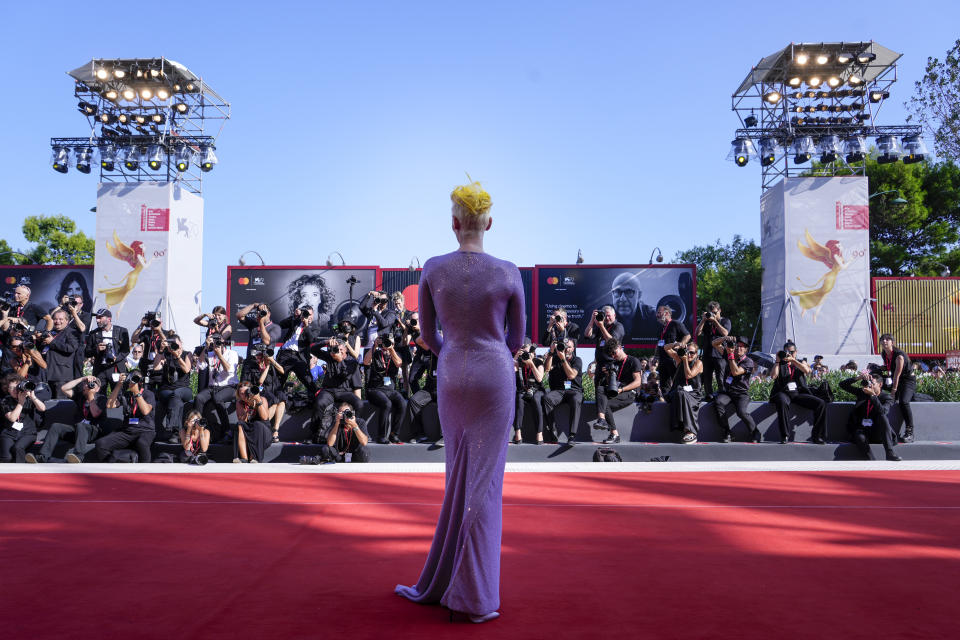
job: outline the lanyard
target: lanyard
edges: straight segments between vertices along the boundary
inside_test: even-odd
[[[788,373],[789,377],[792,382],[793,376],[793,369],[792,365],[788,363],[787,365]]]
[[[131,397],[131,411],[132,417],[136,417],[137,409],[138,409],[137,398]]]
[[[89,405],[86,401],[82,406],[82,414],[83,412],[84,419],[89,421],[90,413],[89,409]]]
[[[663,340],[666,333],[673,321],[671,319],[671,321],[667,323],[661,333],[660,339]]]
[[[871,409],[872,409],[872,399],[868,397],[867,401],[866,410],[866,416],[869,417]]]

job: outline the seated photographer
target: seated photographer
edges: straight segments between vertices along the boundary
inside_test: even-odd
[[[666,398],[671,410],[671,429],[682,431],[681,441],[685,444],[696,443],[699,435],[698,412],[702,399],[701,378],[704,366],[700,359],[697,345],[693,344],[674,343],[673,348],[665,351],[675,365],[674,379]]]
[[[777,361],[769,373],[773,383],[770,395],[770,402],[776,406],[781,444],[793,439],[789,431],[789,409],[793,404],[813,411],[813,428],[810,441],[817,444],[825,444],[826,403],[811,393],[805,378],[811,373],[810,367],[804,362],[797,359],[797,346],[792,342],[786,342],[777,356]]]
[[[226,406],[235,396],[235,389],[239,382],[237,371],[240,356],[222,338],[221,334],[211,333],[206,337],[200,361],[197,366],[201,371],[205,371],[208,383],[206,387],[199,391],[193,401],[193,413],[199,413],[204,420],[205,428],[209,420],[206,416],[216,416],[216,432],[219,438],[229,430],[229,414]],[[184,424],[190,421],[185,419]]]
[[[562,404],[568,405],[570,422],[567,434],[567,443],[573,445],[577,437],[577,431],[583,399],[582,376],[582,360],[576,355],[574,339],[568,337],[564,342],[556,341],[552,342],[544,363],[544,368],[547,373],[549,390],[542,398],[542,404],[546,425],[556,439],[558,435],[555,410]]]
[[[139,371],[120,374],[119,384],[115,384],[107,402],[107,409],[121,408],[123,412],[122,424],[120,428],[98,439],[95,444],[97,458],[103,462],[114,461],[117,450],[126,449],[132,445],[137,454],[139,463],[151,463],[151,446],[156,435],[154,409],[156,401],[152,391],[144,387],[144,375]]]
[[[241,379],[254,382],[257,374],[254,370],[256,366],[255,356],[252,350],[259,345],[270,347],[278,342],[281,336],[281,328],[272,322],[269,307],[263,303],[252,303],[241,308],[236,315],[238,320],[249,332],[247,355],[242,368]]]
[[[3,351],[2,374],[15,373],[36,383],[42,379],[43,371],[47,368],[47,364],[32,337],[25,337],[21,331],[17,329],[7,334]]]
[[[201,413],[196,410],[191,410],[185,417],[184,422],[179,431],[179,439],[183,448],[179,462],[202,465],[207,463],[207,453],[211,437],[210,431],[206,428],[207,424]]]
[[[223,340],[228,341],[232,339],[232,329],[225,306],[214,306],[210,314],[204,313],[193,319],[194,324],[205,328],[205,338],[217,333]]]
[[[401,425],[406,403],[404,397],[397,389],[400,385],[399,376],[402,359],[398,352],[389,332],[378,335],[372,349],[367,350],[363,363],[369,369],[369,377],[367,385],[367,400],[378,409],[378,443],[399,443],[397,432]]]
[[[610,362],[609,356],[605,346],[609,340],[615,340],[621,345],[624,335],[624,327],[616,319],[614,307],[606,305],[599,310],[594,310],[590,317],[590,321],[584,332],[584,337],[595,341],[595,350],[594,359],[597,369]]]
[[[579,326],[575,323],[568,321],[566,309],[562,308],[557,308],[551,315],[546,327],[544,337],[541,342],[546,345],[559,342],[564,343],[568,339],[573,340],[575,344],[579,342],[581,331]]]
[[[156,393],[155,418],[158,435],[172,443],[178,442],[175,430],[182,424],[183,406],[194,401],[194,397],[190,382],[190,374],[192,370],[192,362],[188,354],[183,350],[180,337],[170,333],[158,357],[154,360],[149,374],[151,383],[156,384]]]
[[[357,416],[355,411],[348,402],[340,402],[337,406],[331,423],[325,434],[321,455],[323,459],[339,462],[343,462],[347,453],[351,453],[351,462],[370,462],[370,455],[367,446],[369,439],[365,421]]]
[[[671,389],[677,369],[677,365],[669,355],[667,350],[679,345],[686,345],[690,340],[690,334],[685,326],[672,318],[673,309],[666,305],[662,305],[657,308],[657,319],[661,326],[657,346],[657,356],[660,362],[661,371],[660,380],[662,394],[666,396]]]
[[[732,408],[748,428],[753,442],[762,442],[762,435],[749,411],[749,388],[750,380],[756,368],[754,361],[748,357],[749,339],[743,336],[736,338],[727,336],[715,339],[713,344],[716,348],[723,349],[727,362],[727,376],[724,381],[726,389],[717,395],[714,401],[714,410],[718,421],[722,429],[722,442],[732,442],[732,435],[729,423],[729,414]]]
[[[35,339],[37,345],[41,347],[47,366],[45,370],[46,383],[50,386],[51,398],[61,398],[60,387],[65,383],[75,378],[74,373],[76,353],[80,347],[80,343],[74,331],[68,329],[68,317],[66,312],[58,308],[53,314],[51,330],[38,333]]]
[[[729,335],[732,329],[732,324],[729,318],[722,317],[722,311],[719,303],[711,300],[707,305],[707,309],[704,313],[694,332],[702,354],[703,374],[702,378],[705,395],[709,397],[714,393],[714,383],[718,392],[724,390],[724,380],[726,376],[726,360],[722,351],[716,349],[712,344],[716,339]]]
[[[521,430],[526,406],[530,406],[534,411],[537,434],[535,444],[543,444],[543,426],[544,420],[542,402],[544,394],[542,383],[544,374],[543,361],[535,355],[536,346],[528,342],[518,350],[514,357],[514,363],[516,375],[516,390],[513,444],[522,444]]]
[[[272,431],[272,442],[279,442],[279,425],[285,411],[288,398],[285,388],[284,368],[274,359],[274,349],[261,344],[251,350],[255,359],[254,379],[252,385],[259,388],[262,394],[268,401],[271,407]]]
[[[409,426],[409,442],[424,442],[428,440],[422,425],[422,412],[430,403],[437,404],[437,359],[423,340],[419,337],[415,340],[418,347],[418,353],[411,370],[411,376],[416,375],[416,379],[410,381],[411,388],[415,390],[407,402],[407,422]],[[425,379],[421,386],[420,380],[421,376]]]
[[[7,374],[0,383],[0,391],[3,395],[0,399],[0,463],[16,462],[21,463],[26,462],[26,449],[35,442],[38,431],[38,424],[42,424],[43,418],[42,414],[46,411],[46,406],[35,394],[36,384],[16,374]]]
[[[311,306],[303,306],[295,310],[293,315],[283,319],[278,324],[282,331],[281,337],[278,343],[280,347],[275,359],[283,368],[282,380],[285,381],[291,371],[304,387],[311,398],[316,394],[316,387],[309,370],[309,345],[316,341],[316,337],[312,328],[314,311]]]
[[[893,396],[883,390],[883,376],[879,373],[865,373],[859,376],[847,378],[840,382],[840,387],[855,396],[855,404],[847,423],[847,428],[853,442],[867,460],[874,459],[869,446],[871,439],[878,440],[883,444],[886,459],[892,461],[900,461],[901,457],[894,451],[896,437],[888,419],[888,414],[895,402]]]
[[[657,402],[665,402],[661,389],[659,375],[656,371],[648,371],[645,376],[641,376],[643,382],[637,393],[637,402],[640,406],[640,410],[646,414],[652,413],[652,405]]]
[[[314,401],[311,428],[318,443],[323,443],[320,429],[325,412],[335,404],[347,402],[357,414],[361,406],[361,399],[353,392],[359,363],[355,360],[347,359],[346,344],[332,337],[327,343],[316,343],[310,346],[310,352],[326,363],[324,376]]]
[[[97,328],[88,335],[85,347],[86,356],[92,359],[93,375],[99,379],[101,387],[105,391],[119,380],[119,374],[128,371],[126,359],[131,350],[130,339],[126,328],[113,324],[112,312],[104,307],[96,312],[96,318]]]
[[[884,333],[880,338],[881,356],[883,360],[883,368],[882,372],[884,385],[894,397],[899,405],[904,424],[904,434],[898,437],[899,442],[910,443],[914,441],[914,424],[912,410],[910,404],[916,392],[916,379],[909,356],[896,346],[896,342],[892,334]]]
[[[599,381],[596,387],[597,419],[593,428],[600,430],[609,430],[609,435],[602,443],[607,444],[620,443],[621,439],[617,429],[614,417],[615,412],[633,404],[636,398],[636,391],[642,383],[639,361],[635,357],[627,355],[618,340],[612,338],[605,343],[607,362],[599,367],[597,375]]]
[[[270,446],[271,438],[271,431],[269,423],[273,413],[268,401],[261,393],[259,387],[255,386],[248,381],[243,381],[236,389],[236,413],[238,422],[234,440],[234,463],[246,462],[255,463],[262,462],[266,449]]]
[[[64,456],[69,463],[81,463],[85,455],[95,448],[94,442],[102,431],[101,422],[106,419],[107,398],[102,392],[102,385],[96,376],[82,376],[65,384],[61,388],[64,396],[73,400],[74,408],[72,420],[68,423],[54,423],[48,430],[42,446],[38,454],[27,454],[26,461],[33,463],[42,463],[49,460],[61,438],[68,435],[73,435],[74,445]]]

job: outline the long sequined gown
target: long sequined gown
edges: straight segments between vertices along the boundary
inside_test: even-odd
[[[513,420],[515,387],[512,354],[522,345],[525,325],[524,297],[519,270],[514,264],[480,253],[458,251],[429,259],[425,264],[419,286],[419,309],[422,337],[434,353],[438,353],[438,409],[445,445],[446,481],[444,499],[433,541],[418,583],[411,587],[398,585],[395,592],[413,601],[426,604],[440,603],[450,609],[480,616],[499,608],[499,581],[502,525],[502,491],[508,438]],[[443,331],[442,338],[437,331],[438,322]]]

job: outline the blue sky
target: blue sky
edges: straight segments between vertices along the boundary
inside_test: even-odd
[[[24,245],[18,226],[27,214],[67,214],[93,235],[96,178],[72,171],[64,177],[49,167],[49,137],[88,134],[65,72],[97,57],[167,57],[187,65],[233,105],[218,145],[220,164],[205,180],[204,308],[225,302],[226,267],[248,248],[258,251],[269,264],[323,264],[329,252],[340,251],[349,264],[400,266],[455,248],[449,228],[449,191],[469,172],[492,192],[494,225],[486,250],[522,265],[572,263],[580,247],[588,263],[645,263],[655,245],[671,260],[676,251],[740,234],[759,240],[759,165],[738,168],[724,160],[737,122],[729,98],[754,63],[792,42],[873,40],[902,54],[898,81],[877,123],[898,124],[928,56],[942,57],[959,35],[960,10],[954,1],[868,2],[835,10],[821,3],[716,3],[564,2],[138,3],[113,6],[58,2],[7,6],[0,32],[0,64],[8,81],[0,171],[5,189],[4,237],[15,247]]]

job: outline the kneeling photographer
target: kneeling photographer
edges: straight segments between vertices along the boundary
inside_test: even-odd
[[[535,355],[535,345],[527,343],[517,351],[514,357],[514,361],[516,377],[516,390],[513,444],[522,444],[521,430],[526,406],[532,408],[534,412],[536,428],[536,444],[543,444],[543,424],[544,420],[542,402],[544,393],[542,383],[544,374],[543,361]]]
[[[180,457],[180,462],[204,466],[208,461],[207,452],[211,438],[211,434],[207,427],[206,421],[198,410],[191,410],[186,416],[179,432],[180,441],[183,447]]]
[[[102,392],[102,384],[97,376],[82,376],[63,385],[61,389],[65,397],[70,398],[74,403],[72,420],[68,423],[53,423],[48,431],[38,454],[27,454],[26,461],[40,463],[48,461],[60,439],[65,436],[73,436],[74,446],[64,455],[68,463],[81,463],[85,455],[95,448],[94,442],[102,431],[102,423],[106,418],[107,398]]]
[[[237,387],[236,396],[236,413],[238,422],[234,439],[234,463],[246,462],[255,463],[262,462],[266,449],[270,446],[271,438],[271,430],[269,424],[272,414],[268,400],[261,393],[261,389],[248,381],[244,381]]]
[[[675,375],[666,398],[670,406],[671,418],[671,429],[682,431],[681,441],[685,444],[696,443],[699,435],[698,412],[702,399],[701,378],[703,371],[703,364],[700,359],[697,344],[674,343],[665,351],[675,365]]]
[[[864,372],[860,376],[847,378],[840,382],[840,388],[852,394],[857,399],[847,423],[847,428],[853,442],[867,461],[874,458],[869,446],[871,440],[879,440],[884,447],[886,460],[899,462],[902,458],[894,451],[896,436],[888,420],[888,414],[896,401],[894,397],[883,390],[884,376],[880,373],[870,373]]]
[[[213,333],[206,336],[205,345],[200,346],[198,369],[202,372],[206,372],[207,386],[198,392],[193,402],[193,410],[200,413],[206,423],[211,422],[209,416],[216,416],[217,420],[212,430],[220,440],[229,428],[229,414],[226,406],[235,396],[235,389],[239,382],[237,374],[239,355],[220,334]]]
[[[617,429],[614,417],[615,412],[633,404],[636,398],[636,391],[642,384],[642,375],[638,358],[627,355],[618,340],[611,338],[604,347],[608,361],[602,365],[596,376],[604,385],[598,385],[596,390],[597,418],[594,428],[600,430],[609,430],[609,435],[602,443],[607,444],[620,443],[621,439]]]
[[[310,346],[310,352],[318,358],[326,363],[325,372],[320,384],[320,389],[314,399],[311,426],[316,443],[322,443],[322,426],[325,414],[335,404],[348,403],[356,414],[360,411],[362,402],[353,391],[359,365],[356,360],[348,359],[346,345],[336,338],[331,338],[325,343],[315,343]]]
[[[781,444],[793,439],[789,431],[789,410],[793,404],[813,411],[813,429],[810,441],[817,444],[825,444],[826,402],[810,393],[805,377],[811,373],[810,366],[797,358],[797,346],[792,342],[786,342],[777,356],[777,361],[770,374],[773,384],[770,395],[770,402],[776,406]]]
[[[542,403],[547,428],[553,433],[554,437],[558,437],[555,410],[562,404],[568,405],[570,421],[567,437],[567,443],[572,445],[576,441],[577,431],[583,399],[582,376],[582,361],[575,353],[575,340],[568,338],[565,342],[557,341],[551,343],[550,350],[547,354],[544,365],[548,377],[549,391],[543,396]]]
[[[343,462],[347,453],[351,453],[351,462],[369,462],[371,458],[367,446],[369,439],[365,421],[357,416],[351,405],[346,402],[342,402],[337,405],[332,422],[325,434],[324,443],[321,449],[321,458],[328,461]]]
[[[732,434],[729,423],[729,414],[732,408],[747,427],[752,441],[758,443],[762,441],[762,435],[749,411],[749,386],[751,377],[756,367],[754,361],[748,357],[749,339],[743,336],[736,338],[727,336],[715,339],[713,345],[725,353],[728,374],[725,380],[725,390],[717,394],[714,403],[714,410],[722,431],[721,442],[732,443]]]
[[[375,340],[374,347],[366,351],[363,364],[369,369],[369,378],[367,386],[367,400],[377,408],[378,422],[378,443],[383,444],[400,442],[397,432],[400,428],[406,403],[404,397],[398,390],[400,383],[399,376],[402,359],[396,348],[390,333],[381,333]]]
[[[0,383],[0,393],[4,394],[0,402],[0,463],[14,462],[21,463],[26,462],[26,449],[35,442],[38,431],[38,424],[42,424],[46,405],[35,394],[36,384],[13,373],[5,376]]]
[[[147,463],[151,462],[151,446],[156,435],[154,409],[156,402],[154,394],[151,390],[144,388],[144,375],[137,370],[127,374],[120,374],[119,384],[115,385],[107,402],[107,409],[121,408],[123,412],[122,424],[120,428],[98,439],[95,444],[97,457],[101,462],[116,461],[116,451],[133,446],[139,462]]]

